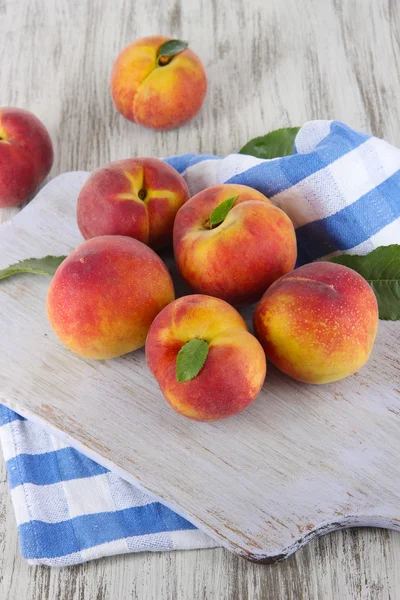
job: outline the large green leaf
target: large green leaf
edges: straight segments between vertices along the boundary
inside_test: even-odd
[[[239,153],[253,156],[264,159],[271,159],[285,156],[293,154],[294,144],[295,138],[300,128],[298,127],[291,127],[289,128],[284,128],[272,131],[264,136],[257,137],[248,142],[240,151]]]
[[[329,259],[332,262],[344,265],[351,268],[356,271],[366,279],[374,291],[377,298],[379,310],[379,317],[383,320],[400,320],[400,245],[390,245],[388,246],[382,246],[377,248],[367,255],[363,256],[359,255],[342,255]]]
[[[201,370],[207,358],[209,346],[204,340],[198,339],[193,339],[182,346],[177,356],[176,365],[176,375],[178,382],[185,382],[194,378]]]
[[[8,267],[0,271],[0,280],[19,273],[31,273],[38,274],[53,275],[60,264],[67,257],[65,256],[56,257],[51,255],[41,258],[35,258],[27,259],[11,265]]]

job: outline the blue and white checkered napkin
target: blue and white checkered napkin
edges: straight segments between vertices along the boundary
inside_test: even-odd
[[[296,137],[295,155],[267,161],[236,154],[223,158],[207,155],[187,155],[167,159],[186,179],[192,194],[213,184],[229,182],[245,184],[260,190],[289,215],[296,227],[300,265],[339,251],[364,254],[381,245],[400,243],[400,150],[377,138],[358,133],[341,123],[333,121],[313,121],[304,125]],[[13,502],[19,529],[22,553],[31,563],[64,566],[107,555],[148,550],[165,550],[213,547],[216,543],[184,519],[107,470],[58,440],[35,424],[25,420],[0,404],[0,436],[7,467]]]

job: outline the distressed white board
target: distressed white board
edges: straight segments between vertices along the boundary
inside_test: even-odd
[[[163,501],[220,541],[222,545],[238,554],[255,561],[272,561],[284,558],[317,535],[339,528],[355,525],[372,525],[400,530],[400,351],[398,345],[400,323],[381,323],[377,341],[370,362],[360,372],[343,381],[322,386],[309,386],[291,380],[270,367],[262,393],[250,408],[233,418],[215,423],[196,423],[179,416],[168,406],[146,366],[143,349],[114,361],[93,361],[82,359],[66,349],[52,332],[45,315],[45,300],[50,277],[20,275],[0,283],[1,330],[0,343],[0,400],[18,412],[47,426],[78,449]],[[76,197],[88,174],[81,172],[61,175],[51,181],[25,209],[0,230],[0,268],[23,258],[67,253],[82,242],[75,220]]]
[[[371,132],[400,146],[400,128],[398,94],[400,83],[400,12],[397,0],[341,0],[267,0],[164,0],[161,11],[159,0],[136,0],[56,1],[0,0],[0,84],[2,105],[15,105],[32,110],[49,128],[55,147],[55,164],[50,176],[75,169],[91,169],[131,155],[170,156],[187,152],[208,152],[223,155],[236,150],[251,138],[282,126],[297,125],[314,118],[337,118],[360,130]],[[392,600],[400,598],[400,533],[366,528],[345,530],[317,539],[287,560],[271,566],[253,564],[221,549],[159,553],[144,553],[112,557],[61,570],[29,566],[20,556],[14,515],[10,502],[4,462],[0,459],[0,597],[9,600],[110,600],[130,598],[153,600],[278,600]],[[157,32],[190,41],[191,47],[202,57],[211,82],[204,108],[193,122],[175,131],[157,133],[136,127],[118,115],[107,92],[112,64],[118,51],[133,39]],[[2,221],[19,209],[0,210]]]

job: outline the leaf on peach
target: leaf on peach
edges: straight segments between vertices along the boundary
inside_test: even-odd
[[[210,216],[210,226],[212,227],[218,225],[224,221],[227,215],[231,209],[238,196],[233,197],[229,198],[224,201],[217,206],[212,212]]]
[[[176,39],[172,39],[164,43],[159,49],[158,56],[161,57],[172,57],[176,55],[184,50],[188,47],[188,42],[181,40]]]
[[[197,375],[203,367],[207,357],[209,348],[208,343],[201,339],[193,339],[183,345],[177,356],[176,365],[176,376],[178,382],[185,382],[190,380],[197,376]]]

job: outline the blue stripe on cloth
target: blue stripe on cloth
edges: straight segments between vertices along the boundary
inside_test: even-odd
[[[6,465],[8,470],[9,482],[11,488],[27,483],[32,483],[38,485],[46,485],[74,479],[90,477],[108,472],[108,470],[72,448],[68,447],[53,452],[49,452],[41,454],[21,454],[7,461]]]
[[[74,553],[101,544],[122,538],[181,530],[192,530],[196,527],[163,505],[157,502],[142,506],[134,507],[118,511],[92,514],[76,517],[67,521],[56,523],[47,523],[40,521],[33,521],[20,525],[19,529],[22,553],[26,559],[52,558]],[[40,540],[40,546],[37,545],[36,540]]]
[[[298,253],[301,260],[297,266],[317,259],[337,250],[347,250],[354,247],[367,240],[384,227],[400,217],[400,169],[378,186],[360,198],[352,204],[323,219],[306,224],[296,230],[298,246]]]
[[[332,122],[330,133],[320,141],[312,152],[305,154],[298,154],[277,159],[256,165],[244,172],[227,179],[227,183],[238,183],[252,187],[271,198],[275,195],[295,185],[307,177],[326,167],[347,153],[355,149],[372,136],[357,133],[341,123]]]
[[[183,173],[187,168],[193,166],[198,163],[202,162],[206,160],[216,160],[221,157],[209,154],[203,154],[199,155],[195,154],[186,154],[179,156],[171,157],[163,160],[176,169],[179,173]]]
[[[19,415],[5,406],[1,404],[0,405],[0,427],[16,420],[25,420],[25,418]]]

